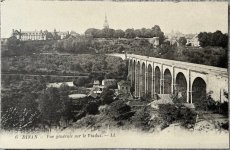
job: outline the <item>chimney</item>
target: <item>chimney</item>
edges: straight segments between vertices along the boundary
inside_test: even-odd
[[[20,32],[21,34],[21,29],[19,30]]]

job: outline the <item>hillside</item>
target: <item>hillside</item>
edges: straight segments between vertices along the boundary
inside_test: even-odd
[[[26,42],[14,41],[13,40],[9,42],[8,50],[3,52],[2,53],[2,57],[6,56],[9,57],[13,56],[37,53],[53,53],[76,54],[95,54],[118,53],[124,53],[124,52],[142,55],[147,55],[153,57],[182,61],[188,62],[208,65],[213,66],[227,68],[227,48],[218,47],[214,46],[201,47],[181,46],[169,45],[168,43],[164,43],[157,47],[155,47],[145,39],[127,39],[123,38],[119,39],[115,38],[111,39],[99,38],[92,38],[80,37],[76,38],[70,37],[71,38],[56,41],[40,42],[36,42],[30,41]]]

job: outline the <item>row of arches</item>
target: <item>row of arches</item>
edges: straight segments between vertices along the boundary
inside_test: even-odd
[[[205,96],[206,96],[206,84],[204,80],[200,77],[195,78],[195,79],[192,84],[192,88],[189,92],[188,86],[188,82],[186,79],[185,75],[181,72],[177,73],[174,80],[172,73],[169,69],[165,69],[163,73],[157,65],[154,69],[150,64],[146,67],[145,63],[140,64],[140,61],[135,62],[137,61],[133,60],[135,61],[130,61],[129,65],[131,74],[131,82],[133,87],[134,85],[135,89],[135,94],[137,97],[141,97],[147,94],[152,96],[155,94],[173,94],[177,93],[179,98],[180,97],[184,98],[189,102],[194,102],[198,101]]]

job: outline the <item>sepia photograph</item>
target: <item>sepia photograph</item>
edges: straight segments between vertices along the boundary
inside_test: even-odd
[[[229,137],[228,66],[228,1],[216,2],[171,2],[111,1],[25,0],[1,0],[1,81],[0,148],[6,149],[13,148],[63,148],[200,148],[218,148],[225,149],[229,148]]]

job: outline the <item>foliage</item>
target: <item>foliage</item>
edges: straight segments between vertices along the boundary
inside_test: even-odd
[[[114,101],[113,96],[114,98],[114,90],[107,88],[106,88],[102,91],[101,96],[102,105],[103,104],[109,104],[113,102]]]
[[[4,57],[9,56],[13,56],[30,55],[34,55],[36,53],[43,52],[52,51],[52,46],[54,42],[53,40],[41,41],[21,41],[16,38],[17,37],[11,36],[7,41],[6,46],[3,46],[2,56]],[[6,49],[8,50],[5,50]]]
[[[146,93],[148,94],[144,94],[144,95],[140,97],[141,101],[145,101],[150,102],[152,101],[151,94],[152,93]]]
[[[219,106],[219,113],[224,114],[222,115],[228,116],[229,112],[228,110],[229,106],[228,108],[229,104],[229,103],[225,101],[226,102],[221,103],[217,106]]]
[[[180,37],[179,40],[179,44],[183,46],[185,46],[187,42],[186,38],[184,37]]]
[[[55,50],[59,51],[60,52],[64,52],[81,54],[82,53],[93,53],[93,51],[94,50],[90,49],[91,42],[90,39],[83,37],[77,37],[79,38],[73,37],[69,37],[69,38],[57,41],[58,42],[55,42],[53,46]]]
[[[223,34],[221,31],[217,30],[216,32],[212,33],[202,32],[198,34],[198,38],[201,46],[203,47],[210,46],[217,46],[221,47],[226,48],[228,44],[228,36],[227,34]]]
[[[135,85],[131,86],[130,91],[132,95],[134,95],[135,87],[133,86]]]
[[[101,29],[90,28],[85,31],[85,34],[94,38],[123,38],[132,39],[137,37],[142,38],[146,38],[159,37],[160,44],[163,43],[164,38],[164,33],[163,33],[158,25],[156,25],[150,29],[143,28],[141,29],[137,29],[129,28],[124,31],[120,29],[116,30],[112,29],[105,29],[99,30]]]
[[[100,101],[92,101],[88,102],[88,104],[86,106],[86,111],[89,115],[90,114],[94,115],[100,112],[99,111],[98,109],[100,105]]]
[[[87,77],[81,77],[77,78],[77,79],[73,81],[73,84],[76,86],[84,86],[90,82],[91,80]]]
[[[200,98],[199,102],[195,103],[194,103],[196,110],[200,110],[211,111],[216,111],[218,110],[217,103],[211,96],[211,93],[207,93],[206,97],[200,97]]]
[[[150,127],[150,118],[151,120],[150,109],[148,107],[144,107],[144,108],[139,109],[134,115],[132,118],[132,123],[133,123],[135,127],[140,128],[144,130],[148,130]]]
[[[60,89],[52,87],[45,90],[43,92],[40,96],[39,99],[38,104],[39,102],[39,109],[42,116],[42,121],[48,123],[48,125],[57,124],[59,123],[61,117],[63,117],[66,119],[64,120],[69,120],[71,116],[71,105],[72,107],[71,101],[68,96],[68,87],[65,85],[63,85]]]
[[[174,122],[180,122],[182,126],[189,128],[194,126],[196,119],[196,112],[191,109],[188,108],[180,104],[160,104],[159,107],[159,113],[162,118],[163,118],[165,126],[167,126]]]
[[[178,93],[174,94],[173,95],[172,93],[171,98],[174,104],[181,104],[186,103],[186,97],[182,97],[178,98]]]
[[[8,85],[9,90],[2,90],[1,101],[2,99],[1,107],[2,105],[2,113],[1,120],[2,128],[6,130],[30,130],[36,128],[39,124],[41,118],[40,113],[37,107],[38,107],[37,99],[41,92],[45,87],[45,85],[44,80],[40,79],[38,80],[26,80],[18,81],[17,84],[12,84]]]
[[[35,97],[30,93],[25,93],[23,97],[20,99],[18,99],[14,97],[16,95],[12,95],[9,97],[2,97],[2,109],[1,124],[3,129],[8,130],[28,130],[33,128],[37,126],[40,118],[39,113],[37,109],[37,104],[35,101]],[[8,100],[12,100],[11,101],[9,104]]]
[[[76,76],[85,76],[91,74],[90,79],[96,79],[101,73],[104,80],[106,73],[107,77],[114,78],[126,78],[126,73],[127,67],[125,62],[121,59],[113,56],[99,55],[82,54],[80,55],[73,55],[75,56],[67,55],[69,56],[63,55],[39,55],[23,56],[13,57],[5,58],[7,57],[2,58],[2,72],[7,73],[15,73],[43,75],[51,75]]]
[[[122,120],[126,120],[130,118],[133,114],[133,112],[131,112],[131,107],[126,104],[123,100],[117,100],[113,102],[109,105],[110,107],[108,108],[111,108],[106,111],[108,111],[107,114],[109,116],[115,120],[121,121]]]
[[[95,126],[96,122],[97,124],[97,117],[93,115],[88,115],[83,118],[77,121],[77,123],[76,123],[78,128],[86,127],[89,128],[87,127],[91,127]]]

